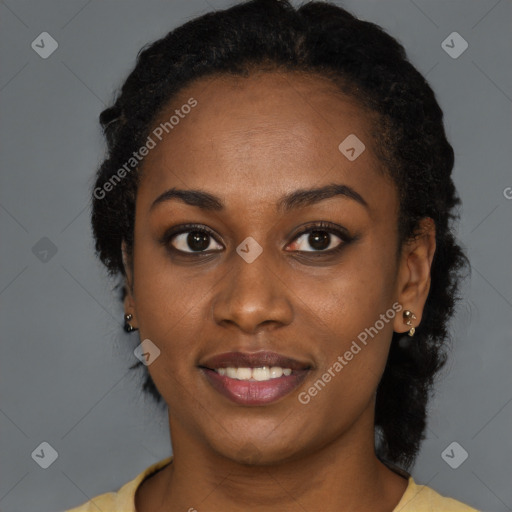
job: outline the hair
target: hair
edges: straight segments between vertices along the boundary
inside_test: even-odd
[[[427,216],[434,220],[436,229],[436,249],[431,268],[431,285],[420,326],[412,343],[405,343],[403,334],[394,333],[386,366],[377,390],[375,412],[376,453],[380,460],[408,468],[414,461],[424,437],[428,401],[435,375],[447,361],[446,345],[450,340],[447,323],[453,314],[464,270],[469,270],[468,259],[454,237],[454,223],[459,217],[456,207],[460,204],[451,176],[455,154],[445,135],[442,111],[429,84],[408,60],[403,46],[376,24],[360,20],[342,8],[325,2],[313,1],[296,8],[286,0],[251,0],[195,18],[141,49],[135,66],[118,92],[113,105],[101,112],[100,121],[107,144],[107,154],[96,175],[95,190],[105,184],[145,141],[156,117],[177,94],[194,81],[209,76],[250,76],[251,71],[266,69],[287,72],[298,72],[330,79],[339,90],[349,94],[364,110],[373,114],[372,135],[379,160],[397,188],[399,200],[398,229],[398,247],[418,234],[419,221]],[[124,240],[129,255],[133,248],[135,202],[140,172],[135,170],[122,179],[102,198],[93,193],[92,222],[96,251],[110,274],[124,281],[126,274],[123,264],[121,245]],[[161,404],[162,398],[146,369],[143,390]],[[139,362],[131,368],[144,366]]]

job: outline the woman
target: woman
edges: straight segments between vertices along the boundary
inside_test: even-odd
[[[444,132],[442,112],[428,83],[407,60],[402,46],[376,25],[358,20],[340,7],[317,1],[295,9],[286,1],[255,0],[194,19],[143,50],[114,105],[100,114],[110,153],[99,170],[94,192],[92,220],[98,255],[113,275],[123,276],[126,330],[140,336],[139,365],[148,370],[144,388],[167,408],[174,455],[151,466],[117,492],[104,494],[72,511],[80,512],[96,510],[149,512],[187,510],[260,511],[470,511],[475,509],[416,484],[407,471],[419,450],[426,424],[426,406],[433,379],[446,360],[447,323],[453,312],[460,278],[467,262],[451,231],[458,199],[451,177],[455,156]]]

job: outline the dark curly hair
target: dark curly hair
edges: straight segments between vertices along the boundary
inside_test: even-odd
[[[375,415],[376,453],[381,460],[407,468],[414,462],[426,429],[427,404],[435,375],[446,362],[449,337],[447,323],[452,315],[465,269],[469,270],[468,260],[453,234],[453,224],[458,218],[457,207],[460,203],[451,176],[455,154],[445,135],[442,112],[433,91],[424,78],[407,59],[403,46],[374,23],[359,20],[342,8],[325,2],[309,2],[295,9],[287,0],[251,0],[221,11],[211,12],[185,23],[139,52],[136,65],[125,81],[113,105],[101,113],[100,120],[107,142],[107,156],[98,170],[93,195],[92,222],[97,254],[112,276],[126,277],[120,244],[125,241],[129,255],[133,247],[135,204],[139,173],[135,170],[104,192],[120,168],[145,141],[157,115],[188,83],[206,76],[223,75],[249,76],[251,71],[263,69],[300,72],[329,78],[340,91],[350,95],[374,120],[372,127],[376,150],[385,170],[397,187],[399,198],[399,249],[406,240],[418,235],[419,220],[428,216],[435,221],[437,246],[431,269],[431,285],[421,324],[412,343],[406,343],[402,334],[394,333],[386,366],[377,390]],[[146,370],[143,389],[165,406],[161,396]]]

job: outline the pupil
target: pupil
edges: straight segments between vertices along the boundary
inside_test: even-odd
[[[330,236],[328,232],[322,231],[312,231],[308,238],[308,243],[314,248],[319,250],[324,249],[328,247],[330,243]]]
[[[198,231],[191,231],[187,237],[187,242],[190,248],[195,251],[201,251],[207,249],[209,245],[209,235]]]

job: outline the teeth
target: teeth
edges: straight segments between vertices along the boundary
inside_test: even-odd
[[[272,367],[263,366],[265,367],[249,368],[239,368],[231,367],[214,369],[220,376],[226,376],[233,379],[240,380],[245,380],[264,381],[291,375],[292,371],[290,368]]]
[[[235,371],[235,378],[239,380],[247,380],[251,378],[252,374],[252,372],[250,368],[237,368]],[[228,376],[232,377],[230,376],[228,370]],[[228,368],[229,371],[232,368]]]
[[[265,381],[270,379],[270,369],[267,367],[262,367],[260,368],[254,368],[252,371],[252,377],[257,381]],[[251,373],[250,369],[248,373]]]
[[[226,367],[226,373],[227,377],[232,378],[238,378],[237,375],[237,369],[232,367],[228,367],[227,369]]]
[[[269,370],[270,377],[273,378],[278,378],[282,376],[283,374],[283,369],[280,367],[271,367]]]

